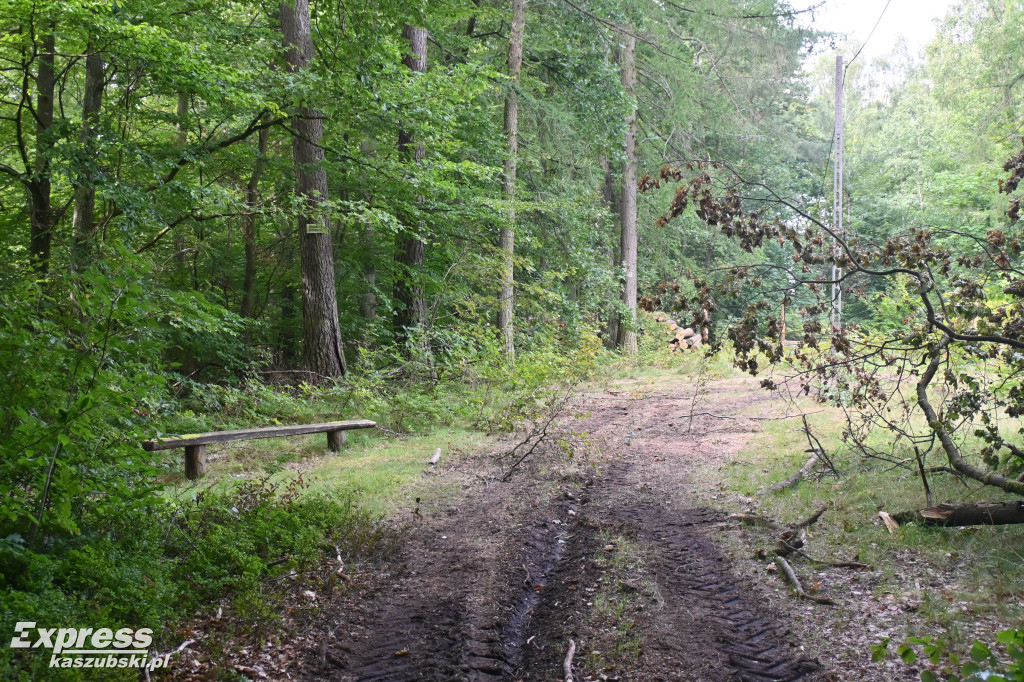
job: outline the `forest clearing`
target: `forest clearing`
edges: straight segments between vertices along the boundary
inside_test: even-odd
[[[1024,178],[1024,0],[336,0],[11,0],[0,7],[0,625],[0,678],[16,680],[527,680],[1024,681],[1024,282],[1020,186]]]

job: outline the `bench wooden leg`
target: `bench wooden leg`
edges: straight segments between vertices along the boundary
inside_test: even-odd
[[[207,467],[207,463],[204,445],[185,446],[185,475],[188,480],[196,480],[200,478],[205,474]]]
[[[342,430],[337,431],[327,431],[328,449],[335,452],[340,451],[345,445],[347,440],[346,431]]]

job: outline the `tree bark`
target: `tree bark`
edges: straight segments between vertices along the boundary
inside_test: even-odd
[[[54,109],[55,73],[54,69],[55,49],[55,38],[52,32],[43,37],[37,57],[36,93],[36,157],[32,177],[29,183],[30,233],[30,252],[35,269],[43,274],[48,270],[53,236],[53,213],[51,205],[51,187],[49,155],[51,146],[50,129],[53,123]]]
[[[400,235],[396,242],[395,260],[398,266],[394,287],[396,300],[395,325],[396,336],[400,342],[409,338],[411,329],[425,330],[427,322],[427,307],[422,283],[418,282],[425,259],[425,243],[416,235]],[[413,72],[426,72],[428,30],[406,25],[402,35],[410,42],[410,52],[402,62]],[[422,145],[414,144],[411,133],[403,129],[399,134],[398,149],[405,158],[414,164],[425,158],[425,150]],[[424,349],[429,353],[429,346]]]
[[[362,237],[363,255],[363,269],[365,288],[364,292],[360,298],[360,314],[365,319],[371,321],[376,318],[377,304],[375,291],[376,287],[375,244],[376,235],[372,224],[365,225]],[[375,151],[375,144],[369,140],[365,140],[360,143],[360,152],[369,157]],[[373,196],[368,194],[365,198],[368,203],[373,203]],[[367,182],[365,173],[361,180],[364,187]]]
[[[624,274],[622,301],[627,311],[625,319],[619,322],[618,346],[627,354],[636,354],[638,350],[636,328],[637,292],[637,154],[636,147],[637,125],[636,94],[635,37],[627,36],[621,54],[621,81],[630,103],[631,109],[626,121],[627,126],[624,147],[625,155],[623,171],[620,210],[620,249]]]
[[[320,144],[323,132],[320,114],[316,109],[302,105],[292,118],[292,125],[297,134],[293,138],[293,154],[297,179],[297,191],[311,211],[299,215],[300,262],[303,292],[303,330],[306,367],[311,371],[323,377],[341,376],[347,371],[338,315],[334,265],[329,216],[317,214],[329,197],[323,150]],[[313,48],[308,0],[285,0],[280,6],[282,34],[287,51],[285,56],[289,73],[297,73],[307,68],[313,58]]]
[[[604,182],[602,188],[602,194],[606,207],[611,214],[617,216],[619,215],[618,195],[615,176],[608,156],[602,156],[600,162],[604,172]],[[612,350],[618,346],[619,323],[618,312],[613,312],[608,318],[604,343],[605,347]],[[619,256],[618,239],[613,239],[609,245],[609,267],[614,272],[619,266]]]
[[[894,514],[893,519],[902,524],[913,521],[923,525],[956,527],[960,526],[1024,524],[1024,501],[996,503],[986,502],[961,504],[945,503],[919,510],[913,510]]]
[[[95,163],[96,155],[95,143],[96,137],[95,129],[100,117],[105,77],[103,59],[90,49],[85,66],[86,74],[82,110],[82,121],[79,136],[79,141],[89,160]],[[73,217],[73,227],[76,250],[80,252],[88,248],[87,243],[94,237],[95,221],[95,172],[88,170],[75,190]]]
[[[269,128],[263,128],[258,135],[257,154],[252,173],[246,187],[246,212],[243,218],[243,235],[245,262],[240,315],[245,318],[253,318],[255,309],[255,294],[257,263],[257,221],[256,212],[259,202],[259,183],[266,167],[266,158],[269,135]]]
[[[503,195],[507,203],[506,224],[500,229],[500,247],[502,259],[502,269],[498,311],[498,327],[501,338],[502,351],[507,361],[512,362],[515,354],[514,335],[514,249],[516,212],[514,203],[517,175],[519,101],[518,90],[520,83],[525,27],[525,14],[526,0],[513,0],[508,59],[508,73],[511,83],[505,97],[504,128],[506,139],[506,155],[503,178]]]
[[[176,144],[182,148],[187,142],[187,133],[186,118],[188,111],[189,97],[185,91],[179,91],[177,95],[176,124]],[[174,242],[174,257],[179,276],[184,277],[185,268],[186,244],[183,230],[179,228],[175,231]]]

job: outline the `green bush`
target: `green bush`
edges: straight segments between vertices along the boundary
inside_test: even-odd
[[[66,540],[58,551],[45,554],[31,550],[13,539],[0,544],[0,564],[3,568],[3,588],[0,592],[0,631],[13,634],[16,621],[36,621],[40,627],[150,627],[156,634],[156,642],[166,649],[175,624],[226,600],[237,625],[259,629],[274,620],[277,600],[286,588],[272,578],[293,571],[301,572],[319,566],[328,550],[341,552],[344,560],[372,560],[394,549],[393,536],[369,516],[356,510],[348,499],[304,494],[305,483],[300,477],[280,486],[263,479],[242,481],[224,492],[201,492],[186,501],[161,501],[124,509],[117,515],[102,507],[83,521],[83,527],[105,529]],[[69,671],[50,672],[48,654],[39,650],[17,650],[4,647],[0,653],[0,676],[4,679],[68,679]],[[73,671],[87,680],[89,670]]]

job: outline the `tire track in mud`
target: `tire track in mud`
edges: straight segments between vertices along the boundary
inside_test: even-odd
[[[590,494],[597,502],[585,511],[598,525],[618,528],[618,532],[644,545],[649,574],[664,601],[660,611],[647,614],[645,651],[639,670],[624,672],[618,680],[686,680],[690,681],[733,680],[740,682],[785,682],[811,679],[820,666],[804,657],[788,637],[788,629],[766,610],[765,605],[732,574],[729,563],[708,536],[711,527],[724,521],[724,513],[707,509],[666,510],[657,498],[638,501],[637,485],[630,477],[633,467],[627,462],[616,462],[595,482]],[[580,605],[564,590],[546,598],[563,603],[562,610],[540,607],[528,635],[566,639],[584,623],[565,622],[565,615]],[[561,645],[524,662],[515,679],[538,680],[556,679],[565,651]],[[576,582],[588,579],[585,569],[576,572]]]
[[[539,494],[537,482],[502,489],[501,496],[519,495],[531,502],[505,508],[506,517],[493,513],[493,500],[482,497],[463,506],[458,518],[431,528],[432,537],[454,537],[424,557],[425,536],[412,542],[406,556],[411,574],[375,600],[368,636],[347,648],[349,655],[332,658],[332,670],[307,670],[307,679],[332,679],[355,682],[559,680],[568,638],[585,639],[593,612],[583,585],[595,585],[604,569],[594,561],[599,528],[610,528],[638,543],[644,557],[647,574],[660,595],[657,608],[647,608],[636,618],[643,635],[643,652],[633,668],[609,679],[644,681],[663,680],[694,682],[784,682],[817,680],[819,665],[803,656],[785,626],[758,595],[731,572],[731,564],[712,539],[725,514],[714,510],[671,506],[685,501],[685,464],[680,461],[672,469],[682,472],[660,480],[650,468],[653,458],[681,445],[680,439],[663,439],[674,413],[640,421],[629,409],[597,409],[586,422],[607,436],[632,436],[634,444],[625,456],[608,461],[598,477],[557,482],[558,493]],[[644,431],[660,434],[661,447],[643,447],[640,422]],[[579,651],[577,667],[586,663],[586,650]]]

